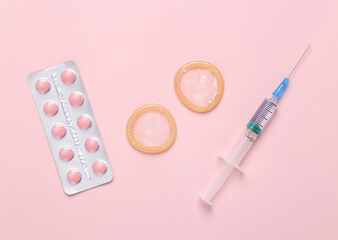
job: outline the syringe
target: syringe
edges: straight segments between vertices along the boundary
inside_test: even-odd
[[[256,139],[259,134],[264,128],[271,118],[277,108],[277,101],[279,100],[289,81],[289,79],[299,63],[302,59],[311,45],[308,46],[288,76],[283,79],[283,80],[274,92],[273,92],[271,97],[264,100],[247,125],[244,134],[227,157],[220,155],[218,156],[225,161],[224,162],[218,174],[212,183],[205,195],[200,198],[208,204],[212,206],[211,200],[214,196],[219,190],[227,179],[234,168],[242,172],[241,167],[240,169],[239,164]]]

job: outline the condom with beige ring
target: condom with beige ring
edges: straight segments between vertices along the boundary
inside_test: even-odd
[[[142,106],[135,111],[130,117],[127,124],[126,131],[127,138],[130,144],[136,149],[143,152],[148,153],[159,153],[165,151],[171,147],[175,141],[176,137],[177,131],[175,120],[170,112],[164,107],[158,104],[148,104]]]
[[[178,97],[183,104],[190,109],[197,112],[207,112],[211,110],[216,107],[222,98],[224,90],[224,82],[223,77],[221,73],[215,66],[210,63],[201,61],[197,61],[193,62],[190,62],[182,66],[177,72],[175,76],[174,83],[175,90]]]

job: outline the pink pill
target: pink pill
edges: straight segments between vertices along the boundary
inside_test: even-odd
[[[97,175],[103,174],[105,173],[107,169],[106,164],[103,160],[99,160],[95,161],[92,167],[93,170],[95,174],[99,174]]]
[[[73,157],[73,151],[71,147],[65,146],[66,147],[62,147],[59,151],[59,155],[62,160],[68,161],[72,159]]]
[[[64,126],[61,124],[55,124],[52,128],[52,135],[57,138],[61,138],[65,135],[66,131]]]
[[[69,98],[69,101],[72,106],[77,107],[81,106],[82,105],[84,100],[82,94],[77,92],[73,93],[72,93]]]
[[[58,107],[56,103],[52,101],[47,101],[49,102],[45,103],[43,108],[45,113],[46,114],[50,116],[52,116],[56,114],[58,110]]]
[[[86,147],[87,151],[92,152],[94,152],[98,150],[99,146],[98,140],[94,138],[88,138],[85,142],[85,149]]]
[[[77,126],[78,124],[79,128],[84,129],[88,129],[91,125],[92,124],[91,121],[90,117],[86,115],[81,115],[77,120]]]
[[[49,84],[48,80],[44,79],[39,79],[36,83],[35,87],[37,91],[39,91],[41,93],[45,93],[49,91],[50,87],[50,82]]]
[[[67,178],[70,183],[74,184],[78,183],[81,179],[81,173],[76,169],[73,169],[69,170],[67,174]]]
[[[75,73],[71,70],[66,70],[62,72],[61,77],[62,81],[67,84],[72,84],[76,79]]]

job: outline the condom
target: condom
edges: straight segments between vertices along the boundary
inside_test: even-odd
[[[181,102],[187,107],[192,110],[198,112],[207,112],[211,110],[216,107],[222,98],[224,90],[224,82],[223,77],[220,71],[213,65],[207,62],[199,61],[190,62],[182,66],[176,73],[174,81],[174,85],[176,93]]]
[[[171,147],[175,141],[176,137],[177,131],[175,120],[170,112],[164,107],[158,104],[147,104],[137,109],[130,117],[127,124],[126,131],[127,138],[130,144],[136,149],[143,152],[148,153],[159,153],[165,151]]]

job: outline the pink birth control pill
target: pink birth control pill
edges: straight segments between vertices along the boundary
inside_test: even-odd
[[[86,115],[81,115],[77,120],[77,126],[78,124],[79,128],[84,129],[88,129],[91,125],[92,124],[91,121],[90,117]]]
[[[39,91],[41,93],[45,93],[49,91],[50,87],[50,82],[49,84],[48,80],[44,79],[39,79],[36,83],[35,87],[37,91]]]
[[[90,152],[94,152],[98,150],[99,146],[99,145],[98,141],[94,138],[88,138],[85,142],[85,146],[86,150]]]
[[[52,135],[57,138],[61,138],[65,135],[66,131],[64,126],[61,124],[55,124],[52,128]]]
[[[69,170],[67,174],[67,178],[69,182],[74,184],[79,182],[81,179],[81,173],[76,169],[73,169]]]
[[[62,147],[59,151],[59,155],[62,160],[68,161],[72,159],[73,157],[73,151],[71,147],[65,146],[66,147]]]
[[[68,195],[72,195],[109,182],[113,180],[114,175],[110,165],[108,157],[93,113],[77,65],[72,61],[68,61],[63,63],[43,69],[40,71],[32,73],[28,76],[28,84],[35,102],[36,108],[41,120],[49,145],[62,185],[64,192]]]
[[[50,116],[52,116],[56,114],[58,110],[58,107],[56,103],[52,101],[47,101],[49,102],[45,103],[43,109],[45,113],[46,114]]]
[[[81,106],[82,105],[84,100],[82,94],[77,92],[73,93],[72,93],[69,98],[69,101],[72,106],[77,107]]]
[[[71,70],[66,70],[62,72],[61,77],[62,81],[67,84],[71,84],[75,81],[76,77],[74,72]]]
[[[103,160],[98,160],[96,161],[95,161],[92,167],[95,174],[103,174],[105,173],[107,169],[106,164]]]

